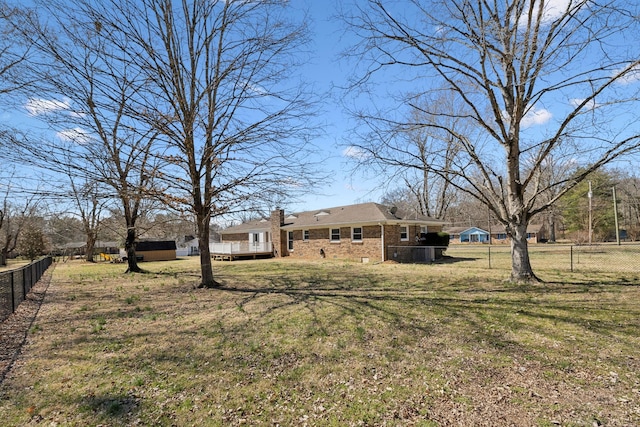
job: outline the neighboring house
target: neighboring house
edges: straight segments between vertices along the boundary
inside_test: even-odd
[[[490,233],[484,230],[477,227],[454,227],[443,230],[449,234],[451,243],[488,243],[490,235]]]
[[[81,242],[74,242],[65,244],[60,248],[56,249],[56,253],[60,255],[76,257],[85,256],[86,254],[86,240]],[[119,254],[119,247],[118,242],[110,241],[103,241],[98,240],[94,244],[93,252],[92,256],[95,257],[101,254]]]
[[[75,256],[79,257],[80,256],[84,256],[86,252],[86,242],[72,242],[64,244],[61,248],[56,249],[57,255],[61,255],[74,257]]]
[[[119,243],[114,241],[103,241],[97,240],[94,245],[94,254],[106,253],[107,254],[119,254]]]
[[[529,224],[526,231],[527,235],[527,241],[530,243],[547,243],[548,237],[546,225],[542,224]],[[506,233],[504,225],[493,225],[492,228],[492,232],[491,234],[493,243],[510,243]]]
[[[155,261],[176,260],[176,243],[172,239],[171,241],[140,241],[136,243],[136,256],[141,258],[142,261]]]
[[[443,230],[449,234],[451,243],[490,243],[494,244],[505,243],[505,244],[510,242],[507,236],[504,225],[491,225],[490,232],[477,227],[450,227]],[[527,240],[531,243],[542,243],[547,241],[546,227],[542,224],[530,224],[527,228]]]
[[[199,255],[199,239],[192,236],[185,236],[183,243],[177,243],[177,247],[176,254],[178,256],[194,256]]]
[[[364,203],[285,215],[284,210],[277,210],[272,213],[270,219],[257,220],[226,229],[220,232],[222,243],[212,245],[212,256],[224,255],[225,245],[229,248],[247,249],[251,252],[243,255],[259,253],[277,257],[350,259],[363,262],[372,261],[385,261],[393,258],[397,250],[391,249],[406,246],[416,246],[420,243],[417,238],[421,233],[442,231],[444,222],[424,216],[406,215],[393,208],[375,203]]]

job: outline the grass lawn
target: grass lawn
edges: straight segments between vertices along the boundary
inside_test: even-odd
[[[420,426],[476,425],[555,426],[640,426],[640,278],[628,275],[589,276],[536,270],[548,282],[534,286],[515,286],[505,282],[508,270],[459,268],[454,265],[365,264],[267,260],[214,263],[214,274],[225,286],[221,289],[193,289],[198,280],[198,258],[170,262],[141,264],[148,274],[123,275],[123,265],[74,262],[56,265],[45,301],[28,335],[22,354],[0,387],[0,425],[115,426],[131,425],[204,426],[264,425],[301,426],[415,425]]]
[[[5,266],[0,266],[0,272],[8,271],[22,267],[30,263],[30,261],[21,259],[8,259],[7,261],[7,265]]]

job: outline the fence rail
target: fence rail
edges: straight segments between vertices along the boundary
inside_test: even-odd
[[[551,270],[569,272],[621,272],[640,273],[640,244],[634,243],[628,243],[623,245],[607,244],[579,245],[547,244],[541,245],[529,245],[530,262],[534,270]],[[503,269],[511,269],[511,254],[509,245],[452,245],[445,251],[446,261],[455,263],[456,267]]]
[[[25,300],[32,287],[37,283],[47,269],[52,263],[52,257],[46,257],[35,261],[23,267],[0,273],[0,323],[8,317],[17,309],[21,302]]]
[[[246,242],[224,242],[222,243],[210,243],[210,252],[213,254],[219,254],[238,255],[260,253],[267,253],[272,252],[272,242],[256,242],[252,243]]]

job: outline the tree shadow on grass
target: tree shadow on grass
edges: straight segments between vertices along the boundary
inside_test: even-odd
[[[82,399],[81,404],[81,408],[94,414],[99,418],[105,419],[109,422],[125,423],[135,417],[140,405],[139,399],[134,396],[125,394],[101,394],[99,395],[91,395]]]
[[[489,289],[475,288],[470,283],[457,289],[429,289],[429,283],[420,288],[403,289],[401,284],[390,286],[376,276],[360,273],[352,274],[348,278],[326,277],[319,279],[310,273],[295,277],[269,277],[261,284],[247,285],[223,284],[222,290],[244,296],[238,304],[242,306],[274,294],[289,297],[276,303],[260,301],[266,308],[261,315],[268,316],[286,307],[297,306],[307,310],[325,333],[350,316],[390,324],[402,331],[423,335],[431,335],[439,332],[437,324],[457,323],[461,333],[468,334],[468,339],[501,348],[518,346],[515,341],[507,337],[513,333],[526,332],[533,334],[547,333],[540,325],[557,325],[547,332],[554,337],[556,328],[566,327],[606,337],[617,334],[633,336],[633,319],[640,315],[640,310],[630,310],[576,302],[575,297],[562,301],[562,294],[589,293],[606,293],[610,285],[594,286],[583,283],[546,283],[542,285],[508,286]],[[321,308],[322,304],[339,308],[331,317]],[[630,286],[625,281],[619,286]],[[553,297],[545,298],[546,293]]]
[[[481,260],[483,258],[477,257],[463,257],[457,256],[455,257],[451,256],[445,255],[440,258],[434,261],[433,263],[436,264],[453,264],[463,262],[469,262]]]

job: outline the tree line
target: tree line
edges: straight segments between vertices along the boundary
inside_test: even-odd
[[[46,125],[43,129],[6,129],[3,151],[8,159],[46,173],[51,179],[48,196],[72,199],[86,233],[88,248],[95,242],[99,208],[109,204],[121,213],[126,231],[124,242],[130,272],[140,271],[134,252],[142,214],[151,204],[191,216],[200,245],[201,286],[218,286],[212,272],[209,245],[212,219],[239,210],[262,208],[313,186],[319,175],[313,161],[311,139],[317,131],[313,119],[315,98],[296,71],[304,62],[303,50],[309,41],[307,23],[288,12],[292,6],[280,1],[265,2],[165,0],[35,1],[33,7],[3,5],[3,26],[15,42],[2,53],[8,63],[3,76],[15,96],[3,100],[27,104],[28,111]]]
[[[627,170],[606,168],[594,172],[560,199],[544,213],[538,216],[532,223],[545,225],[547,233],[545,238],[550,242],[570,242],[576,244],[585,244],[589,242],[589,228],[592,229],[592,243],[614,241],[620,236],[623,241],[636,242],[640,240],[640,178]],[[496,218],[487,207],[477,200],[468,197],[452,188],[435,198],[424,192],[416,192],[416,182],[402,182],[401,185],[386,193],[382,198],[382,203],[399,207],[406,212],[412,212],[419,215],[428,215],[428,212],[438,212],[438,218],[446,221],[449,227],[478,227],[488,230],[499,224]],[[591,209],[591,223],[589,223],[589,182],[592,188]],[[616,236],[615,220],[616,212],[618,217],[618,236]],[[614,205],[614,187],[616,191],[616,204]]]
[[[323,181],[321,162],[314,163],[314,140],[322,130],[313,119],[321,107],[320,96],[298,71],[311,55],[309,18],[284,0],[34,0],[31,8],[2,1],[0,21],[5,36],[0,47],[0,96],[4,103],[25,106],[45,127],[2,128],[2,160],[36,167],[57,180],[60,190],[47,186],[52,195],[76,200],[76,208],[90,237],[96,209],[106,203],[116,203],[126,226],[125,248],[132,255],[142,212],[155,204],[192,216],[200,243],[201,286],[215,286],[208,246],[212,219],[230,213],[275,207],[296,193],[307,192]],[[640,29],[640,5],[624,0],[601,3],[588,0],[487,2],[480,0],[355,0],[341,4],[336,14],[351,45],[339,54],[353,70],[341,85],[342,108],[355,124],[343,141],[356,173],[387,178],[387,186],[409,192],[419,212],[442,219],[474,201],[480,206],[475,212],[503,225],[512,245],[511,281],[537,281],[529,260],[526,233],[528,224],[547,218],[561,222],[569,232],[585,210],[569,208],[570,200],[607,165],[627,161],[633,164],[639,151],[640,47],[634,40]],[[128,271],[139,271],[134,256],[129,256]]]

